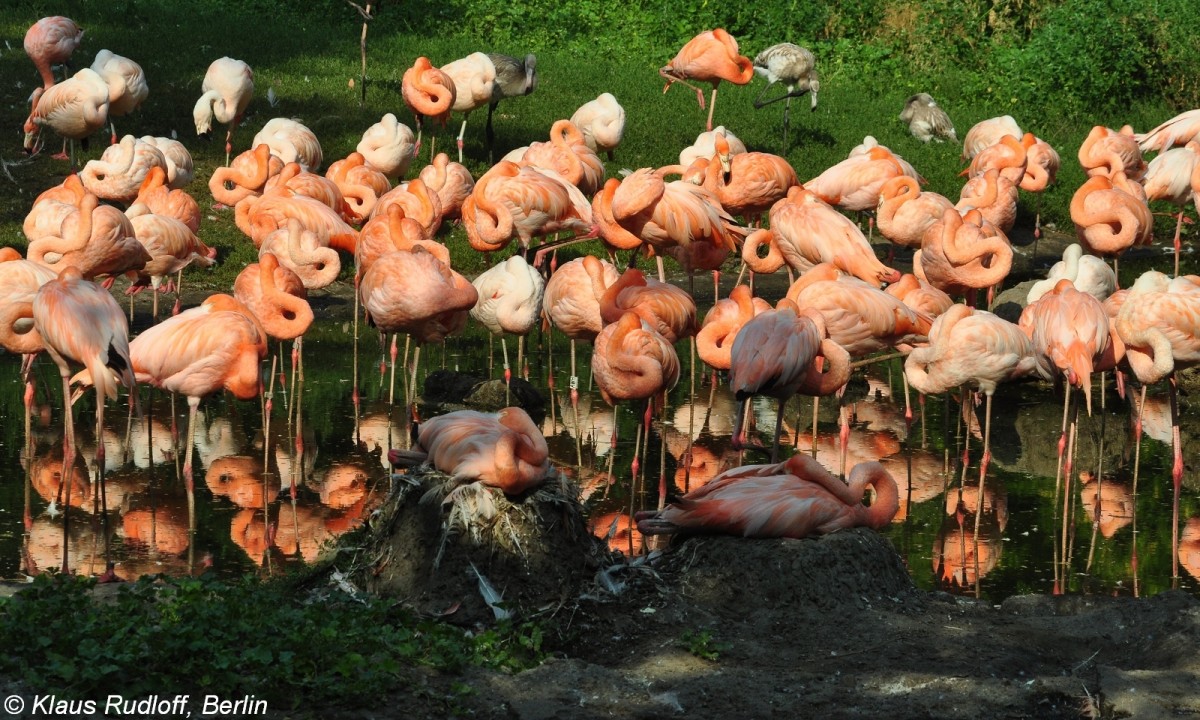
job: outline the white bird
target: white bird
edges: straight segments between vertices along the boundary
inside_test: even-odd
[[[911,134],[919,140],[925,143],[935,140],[941,142],[946,139],[958,142],[956,132],[952,122],[948,115],[928,93],[918,93],[908,98],[899,118],[903,122],[908,123]]]
[[[211,63],[205,75],[202,86],[202,95],[194,107],[193,116],[198,136],[205,136],[210,133],[213,120],[229,125],[226,141],[226,165],[228,165],[232,147],[231,142],[232,133],[242,118],[254,93],[253,72],[246,62],[223,56]]]
[[[1183,148],[1177,147],[1163,151],[1149,163],[1143,184],[1147,200],[1164,200],[1170,202],[1178,207],[1177,222],[1174,238],[1175,260],[1175,275],[1178,275],[1179,254],[1181,249],[1181,231],[1185,206],[1190,202],[1197,205],[1197,198],[1200,193],[1193,184],[1192,177],[1198,177],[1197,168],[1200,164],[1200,141],[1190,140]]]
[[[492,102],[492,95],[496,80],[496,68],[491,58],[485,53],[477,52],[447,64],[440,69],[451,78],[456,89],[455,100],[451,110],[463,113],[464,118],[457,140],[459,155],[459,163],[463,162],[463,150],[465,130],[469,116],[475,109]]]
[[[103,78],[89,67],[77,72],[74,76],[47,89],[37,88],[34,93],[33,109],[24,126],[24,150],[32,154],[41,127],[49,127],[59,135],[70,140],[84,140],[107,122],[109,103],[108,87]]]
[[[1027,296],[1027,304],[1031,304],[1053,289],[1060,279],[1070,279],[1077,290],[1091,295],[1101,302],[1115,292],[1117,279],[1111,267],[1099,257],[1084,253],[1081,244],[1073,243],[1064,250],[1063,258],[1052,266],[1046,279],[1036,282],[1030,289]]]
[[[136,110],[149,95],[149,88],[143,70],[139,64],[125,57],[117,55],[106,49],[102,49],[98,52],[91,69],[101,76],[108,85],[109,95],[109,118],[111,134],[111,144],[117,144],[115,125],[112,121],[113,116],[125,116]]]
[[[399,121],[393,113],[386,113],[381,120],[366,130],[356,148],[357,153],[362,154],[367,164],[393,180],[404,176],[415,154],[416,149],[414,133],[409,127]]]
[[[303,171],[316,172],[323,162],[323,154],[319,141],[313,132],[299,121],[286,118],[273,118],[257,133],[252,141],[252,147],[257,147],[261,144],[267,144],[271,149],[271,154],[281,159],[285,163],[297,162]]]
[[[963,151],[960,159],[965,162],[972,160],[981,150],[998,142],[1005,135],[1011,135],[1019,140],[1023,137],[1023,133],[1014,118],[1008,115],[983,120],[977,123],[968,131],[963,141]]]
[[[1192,140],[1200,139],[1200,108],[1184,112],[1166,121],[1147,133],[1133,135],[1143,152],[1154,150],[1162,152],[1172,147],[1185,144]]]
[[[752,62],[755,74],[765,77],[768,82],[753,103],[756,110],[769,104],[782,100],[786,100],[783,124],[783,142],[786,147],[791,99],[809,93],[812,111],[817,108],[820,83],[815,67],[816,60],[814,54],[806,48],[787,42],[774,45],[759,53]],[[787,94],[763,102],[762,98],[771,86],[779,81],[787,86]]]
[[[471,309],[470,315],[486,327],[492,335],[501,336],[506,384],[512,379],[504,335],[514,334],[519,336],[518,361],[519,369],[523,361],[523,341],[536,324],[540,316],[546,283],[539,273],[518,254],[480,274],[473,282],[479,296],[475,307]]]
[[[578,127],[583,134],[585,143],[593,150],[598,151],[603,150],[607,152],[609,160],[613,160],[613,151],[622,140],[626,118],[624,109],[612,94],[606,92],[579,107],[570,118],[571,123]]]
[[[716,139],[718,135],[723,135],[728,143],[730,156],[747,152],[746,145],[724,126],[718,126],[712,130],[699,133],[694,143],[680,152],[679,163],[685,169],[691,166],[695,160],[700,158],[711,159],[716,153]]]

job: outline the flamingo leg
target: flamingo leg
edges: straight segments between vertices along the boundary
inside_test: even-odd
[[[667,84],[664,88],[664,93],[669,89],[670,85],[677,82],[692,89],[696,92],[699,106],[702,111],[705,107],[705,101],[702,89],[686,81],[680,77],[668,72],[664,69],[660,69],[660,75],[667,80]],[[711,117],[710,120],[710,127],[707,129],[711,130]]]
[[[464,117],[459,135],[457,137],[457,144],[459,160],[460,165],[463,161],[463,152],[465,131],[467,123],[467,116]]]
[[[1181,249],[1181,231],[1183,218],[1184,214],[1182,208],[1177,216],[1177,224],[1173,242],[1174,248],[1174,276],[1178,278],[1179,272],[1179,260]]]
[[[504,360],[503,366],[504,372],[504,378],[506,393],[506,406],[511,400],[510,386],[512,375],[507,351],[506,340],[502,334],[501,338],[502,352]]]
[[[1141,391],[1134,423],[1135,441],[1134,467],[1132,485],[1132,502],[1133,514],[1131,526],[1132,543],[1131,556],[1131,573],[1133,577],[1134,596],[1139,598],[1139,582],[1137,544],[1138,535],[1136,510],[1137,506],[1138,487],[1142,432],[1142,421],[1147,387],[1143,385]]]
[[[1173,494],[1172,517],[1172,585],[1174,590],[1178,587],[1179,579],[1179,513],[1181,486],[1184,469],[1182,453],[1178,403],[1177,394],[1177,379],[1173,373],[1169,379],[1173,458],[1172,473]]]
[[[69,368],[64,364],[60,364],[60,370],[64,394],[64,433],[63,464],[61,472],[62,484],[59,488],[66,487],[65,496],[63,503],[63,552],[61,566],[61,572],[68,573],[69,521],[69,512],[71,497],[72,476],[71,471],[74,465],[75,451],[75,444],[69,375]]]
[[[578,377],[576,373],[576,346],[575,339],[570,340],[571,373],[569,384],[570,400],[574,417],[574,426],[577,454],[577,467],[582,468],[582,429],[580,421],[578,403],[579,397],[578,384]],[[615,435],[615,410],[614,412],[614,437]]]
[[[780,441],[782,432],[783,421],[786,398],[780,398],[778,401],[778,409],[775,427],[774,440],[771,453],[771,463],[775,463],[779,462]]]
[[[985,499],[984,495],[986,474],[990,460],[990,428],[993,393],[986,393],[985,423],[984,430],[984,450],[980,465],[980,470],[974,532],[974,556],[975,594],[976,598],[981,597],[979,555],[979,534]]]
[[[188,397],[189,416],[185,454],[184,472],[185,486],[188,498],[188,509],[189,533],[194,545],[196,526],[195,519],[195,507],[194,480],[192,472],[192,458],[197,414],[200,397]]]
[[[707,121],[706,130],[711,132],[713,128],[713,119],[717,94],[718,85],[714,84],[711,96],[711,101],[709,107],[709,111]]]
[[[106,569],[101,577],[101,581],[110,581],[116,578],[112,572],[114,564],[111,558],[109,538],[109,523],[105,482],[105,469],[106,453],[103,436],[105,408],[105,399],[103,394],[97,387],[96,426],[96,441],[95,462],[97,470],[97,483],[99,491],[99,511],[101,515],[101,525],[103,537],[105,565]]]

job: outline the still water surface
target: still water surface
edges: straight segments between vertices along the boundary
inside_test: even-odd
[[[144,420],[128,424],[124,406],[109,409],[105,434],[107,525],[94,515],[95,436],[90,395],[75,406],[81,457],[73,477],[68,565],[78,573],[103,573],[106,541],[120,577],[159,572],[179,574],[210,569],[225,576],[282,570],[315,559],[323,543],[359,525],[384,500],[389,484],[385,450],[406,445],[403,372],[397,372],[396,409],[391,410],[377,335],[364,327],[360,341],[360,409],[352,403],[352,330],[344,321],[315,324],[305,341],[304,377],[294,390],[287,352],[276,370],[271,419],[265,433],[261,405],[220,396],[204,399],[195,441],[196,533],[189,537],[188,500],[181,474],[187,402],[143,389]],[[1061,398],[1048,383],[1004,387],[996,396],[992,431],[993,461],[979,502],[977,465],[981,447],[977,420],[965,431],[957,399],[929,397],[906,428],[900,362],[895,360],[860,370],[842,403],[853,419],[848,463],[881,459],[901,485],[901,510],[886,532],[900,552],[918,587],[973,593],[977,574],[982,595],[995,601],[1016,593],[1061,591],[1149,595],[1172,587],[1169,409],[1163,387],[1150,389],[1136,500],[1132,484],[1134,449],[1130,405],[1110,387],[1093,418],[1081,417],[1076,467],[1103,478],[1056,493],[1056,450],[1062,414]],[[63,516],[53,505],[60,481],[62,435],[58,376],[50,361],[39,359],[32,456],[25,458],[18,360],[0,355],[0,578],[58,568],[62,564]],[[611,477],[613,413],[588,383],[588,346],[579,345],[579,431],[569,400],[568,342],[535,332],[529,340],[529,379],[543,393],[552,355],[555,388],[542,425],[555,463],[578,480],[595,530],[619,550],[630,548],[628,514],[635,436],[645,406],[622,407]],[[682,492],[733,466],[766,460],[751,450],[742,461],[729,445],[737,404],[720,378],[698,363],[693,396],[686,343],[678,344],[685,375],[670,397],[665,424],[655,420],[633,503],[640,509],[655,504],[661,460],[672,492]],[[1197,592],[1200,573],[1200,504],[1194,471],[1188,468],[1181,503],[1180,587]],[[487,375],[488,339],[475,327],[468,334],[424,351],[421,374],[444,367]],[[810,399],[797,397],[785,410],[784,441],[799,451],[812,452]],[[837,403],[822,402],[815,451],[825,466],[838,470]],[[751,405],[760,437],[768,443],[775,424],[775,403],[764,399]],[[1195,418],[1184,411],[1185,455]],[[960,459],[965,440],[971,458],[964,482]],[[502,374],[498,348],[492,376]],[[979,537],[974,518],[982,505]]]

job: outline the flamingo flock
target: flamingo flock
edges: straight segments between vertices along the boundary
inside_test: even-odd
[[[980,121],[963,138],[964,183],[957,202],[927,189],[918,169],[869,136],[825,172],[803,181],[785,157],[748,148],[712,119],[720,80],[746,85],[757,73],[788,88],[778,101],[809,93],[814,110],[820,85],[811,51],[786,42],[748,59],[728,31],[717,29],[697,34],[659,72],[669,85],[698,82],[712,83],[706,129],[673,165],[610,176],[600,151],[612,157],[624,134],[626,110],[606,91],[476,178],[462,164],[467,115],[488,104],[488,149],[496,104],[536,90],[536,59],[478,52],[439,67],[422,55],[403,76],[402,95],[418,131],[390,113],[365,131],[355,151],[328,166],[317,134],[296,120],[273,117],[260,128],[249,148],[234,156],[232,139],[254,96],[254,72],[246,62],[223,56],[207,67],[193,115],[198,136],[226,124],[226,163],[206,183],[217,210],[227,208],[258,254],[227,294],[216,294],[130,338],[130,323],[106,289],[119,275],[131,278],[131,290],[176,291],[186,268],[220,261],[205,243],[199,203],[186,189],[192,174],[186,143],[167,138],[115,136],[104,154],[38,197],[25,220],[26,254],[6,251],[0,270],[14,286],[0,301],[4,347],[29,356],[44,349],[60,368],[66,410],[61,477],[69,477],[76,448],[70,405],[73,384],[95,386],[99,424],[107,401],[140,382],[187,397],[190,412],[182,473],[194,524],[192,456],[201,399],[224,389],[245,400],[263,393],[270,339],[300,341],[314,320],[307,294],[333,283],[344,263],[354,268],[356,312],[391,340],[393,379],[401,333],[414,348],[405,405],[413,405],[421,347],[461,332],[471,318],[501,338],[506,382],[512,381],[506,335],[519,337],[517,367],[524,367],[524,339],[540,324],[571,339],[571,407],[580,427],[576,342],[593,343],[590,372],[613,413],[614,440],[619,402],[643,401],[630,476],[637,477],[658,408],[666,427],[666,396],[683,377],[681,343],[728,380],[738,401],[762,394],[779,401],[773,443],[759,445],[735,408],[732,431],[740,454],[768,448],[772,465],[738,465],[673,502],[661,477],[657,507],[636,522],[643,536],[687,530],[761,537],[804,537],[854,526],[883,527],[898,511],[896,479],[879,463],[847,464],[852,432],[842,396],[855,366],[885,352],[903,355],[906,385],[927,394],[979,391],[987,398],[976,494],[984,494],[989,462],[992,396],[1003,383],[1060,376],[1066,384],[1060,478],[1071,480],[1076,387],[1090,412],[1094,373],[1117,369],[1146,387],[1200,361],[1200,279],[1148,273],[1117,293],[1115,263],[1125,249],[1152,241],[1151,199],[1167,199],[1181,208],[1200,196],[1195,120],[1187,113],[1144,135],[1097,126],[1079,148],[1077,159],[1089,177],[1070,202],[1078,241],[1032,292],[1019,324],[990,313],[989,304],[1010,273],[1014,250],[1008,240],[1021,200],[1055,182],[1061,157],[1009,116]],[[44,130],[80,141],[147,101],[149,89],[137,63],[103,49],[92,66],[58,82],[51,69],[74,53],[84,33],[67,18],[44,18],[31,28],[24,45],[43,80],[24,125],[26,150],[38,151]],[[518,497],[553,474],[543,432],[517,407],[496,414],[457,412],[419,423],[412,448],[388,446],[393,464],[430,464],[454,478]],[[796,393],[840,398],[839,476],[804,454],[779,462],[784,406]],[[518,250],[472,281],[453,269],[442,227],[461,222],[472,249],[492,255],[518,240]],[[900,115],[920,140],[957,139],[952,123],[930,95],[918,94]],[[887,241],[915,251],[911,275],[885,263],[848,212],[872,214]],[[431,147],[427,166],[419,159],[429,120],[444,127],[454,111],[462,114],[457,163]],[[754,278],[787,267],[788,288],[775,306],[754,294]],[[701,324],[692,288],[696,270],[714,272],[714,307]],[[731,258],[751,274],[721,300],[717,278]],[[560,248],[594,238],[604,253],[557,263]],[[1172,478],[1177,508],[1184,465],[1176,416]],[[673,258],[689,277],[688,291],[666,281],[664,257]],[[633,266],[641,254],[655,257],[657,279]],[[95,465],[104,467],[103,444],[97,444]],[[688,441],[687,464],[701,468]],[[1147,166],[1142,152],[1160,152]]]

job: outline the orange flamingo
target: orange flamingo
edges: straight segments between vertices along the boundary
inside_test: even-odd
[[[1150,270],[1138,278],[1130,289],[1116,317],[1115,326],[1120,339],[1125,343],[1126,362],[1143,387],[1142,394],[1144,404],[1145,386],[1165,379],[1169,379],[1173,453],[1172,478],[1174,489],[1172,547],[1174,577],[1178,577],[1178,546],[1179,540],[1178,517],[1180,490],[1184,468],[1180,430],[1175,371],[1200,364],[1200,278],[1193,276],[1179,277],[1169,280],[1160,273]]]
[[[403,208],[405,216],[417,221],[423,229],[425,236],[431,238],[436,234],[444,216],[440,196],[419,177],[411,181],[401,183],[379,198],[371,214],[372,218],[387,214],[391,205],[395,204]]]
[[[955,209],[947,209],[944,214],[942,221],[932,226],[926,232],[921,249],[913,255],[914,275],[949,294],[967,293],[984,288],[993,288],[1006,278],[1011,268],[1013,251],[1006,237],[983,219],[979,211],[973,208],[962,215]]]
[[[551,473],[548,448],[544,437],[527,413],[519,407],[510,407],[493,414],[466,410],[451,412],[420,423],[417,433],[417,443],[412,450],[389,450],[389,461],[394,465],[411,466],[423,461],[451,477],[458,484],[477,482],[481,485],[498,488],[508,495],[519,495],[541,484]]]
[[[441,219],[456,218],[460,215],[461,207],[474,188],[475,182],[469,170],[462,164],[450,161],[449,156],[444,153],[438,153],[430,164],[420,170],[419,177],[427,188],[438,195]]]
[[[285,189],[275,193],[268,193],[258,197],[249,196],[237,204],[235,211],[235,223],[258,247],[269,234],[287,225],[289,219],[297,220],[306,228],[327,238],[330,247],[353,254],[357,244],[358,232],[344,221],[339,214],[320,201],[306,196],[291,194]]]
[[[151,258],[137,273],[139,281],[129,287],[128,294],[135,294],[149,283],[154,290],[152,314],[157,319],[157,292],[179,291],[170,280],[160,289],[163,278],[180,272],[194,263],[202,267],[210,267],[215,263],[216,249],[205,246],[185,224],[173,217],[149,213],[134,215],[130,220],[137,240],[145,249]],[[178,312],[178,296],[175,311]]]
[[[747,85],[754,76],[754,67],[749,58],[739,54],[737,41],[723,29],[718,29],[702,32],[689,41],[668,64],[660,69],[659,73],[668,82],[664,87],[664,94],[674,82],[679,82],[695,90],[700,108],[704,110],[705,102],[702,90],[686,81],[691,80],[712,83],[712,91],[706,127],[708,131],[713,130],[713,115],[719,82],[725,80],[740,85]]]
[[[843,275],[832,264],[822,263],[807,271],[789,288],[786,297],[801,308],[814,307],[824,316],[829,337],[848,351],[852,357],[860,357],[886,348],[898,346],[904,348],[924,341],[932,323],[931,317],[910,308],[898,299],[856,278]]]
[[[104,275],[114,276],[121,273],[140,269],[152,258],[138,241],[130,219],[114,207],[100,204],[95,194],[85,193],[76,211],[66,217],[57,233],[29,242],[27,258],[56,270],[70,266],[77,267],[86,279]]]
[[[43,90],[49,89],[55,82],[52,70],[53,65],[65,64],[70,58],[81,42],[84,32],[73,20],[62,16],[51,16],[42,18],[29,27],[25,35],[23,45],[26,53],[34,64],[43,82]]]
[[[851,154],[847,159],[827,169],[815,178],[805,183],[804,187],[815,194],[827,203],[845,210],[855,211],[874,210],[878,206],[880,194],[883,184],[892,178],[902,175],[913,177],[919,181],[924,181],[910,165],[885,147],[880,145],[868,136],[862,152]]]
[[[409,251],[418,246],[422,247],[446,265],[450,266],[450,256],[448,248],[437,241],[426,239],[426,234],[419,222],[406,216],[404,208],[398,204],[394,204],[389,207],[384,215],[374,217],[365,224],[360,232],[356,253],[360,272],[364,272],[381,257],[387,253],[399,250]]]
[[[573,185],[579,188],[585,196],[594,195],[604,182],[604,166],[596,152],[586,144],[583,133],[570,120],[557,120],[551,128],[549,142],[536,142],[525,149],[517,163],[540,169],[549,169],[556,172]]]
[[[428,117],[444,127],[447,123],[456,98],[456,88],[450,76],[432,65],[428,58],[420,56],[415,61],[413,66],[404,72],[402,79],[402,96],[406,105],[416,118],[417,134],[414,155],[419,153],[424,119]]]
[[[750,319],[773,308],[762,298],[753,297],[748,286],[738,285],[731,290],[728,298],[720,300],[714,304],[705,317],[702,325],[696,336],[697,353],[703,361],[715,370],[730,370],[731,358],[732,347],[739,332]]]
[[[96,437],[103,437],[105,400],[117,398],[119,383],[133,393],[136,384],[131,366],[127,324],[120,308],[108,292],[84,279],[77,267],[67,267],[56,278],[41,285],[32,301],[33,326],[42,339],[46,351],[58,366],[63,385],[64,413],[64,451],[62,477],[66,477],[74,464],[75,444],[70,386],[72,362],[82,364],[90,375],[96,391]],[[105,483],[103,473],[105,450],[102,441],[96,448],[96,467],[100,469],[100,487]],[[63,502],[70,506],[70,497]]]
[[[699,171],[698,183],[713,193],[728,213],[753,219],[770,209],[776,202],[787,196],[789,189],[800,184],[798,177],[786,159],[769,153],[751,152],[731,154],[728,140],[723,136],[718,135],[715,140],[716,153],[704,165],[696,164],[692,167]]]
[[[1029,192],[1040,192],[1054,182],[1061,163],[1058,153],[1050,144],[1030,133],[1025,133],[1021,142],[1025,149],[1027,158],[1024,175],[1019,182],[1020,188]]]
[[[125,116],[135,111],[142,104],[150,92],[143,70],[139,64],[125,57],[117,55],[106,49],[102,49],[98,52],[91,68],[105,80],[109,89],[109,117],[111,133],[111,144],[116,144],[117,138],[112,120],[113,116]]]
[[[287,118],[273,118],[267,122],[252,140],[252,148],[264,143],[271,147],[271,153],[281,159],[285,164],[296,162],[305,172],[317,172],[323,160],[323,154],[319,141],[310,129],[298,121]]]
[[[866,239],[853,221],[835,210],[806,186],[796,186],[788,191],[787,198],[770,209],[771,230],[753,232],[742,247],[742,256],[749,267],[757,272],[772,272],[785,262],[792,268],[803,272],[820,262],[830,264],[872,285],[898,280],[901,273],[883,265],[876,257]],[[758,258],[757,248],[764,240],[775,246],[766,259]]]
[[[228,166],[215,169],[208,183],[209,188],[214,200],[223,205],[234,206],[247,197],[261,195],[269,178],[279,174],[285,165],[278,157],[272,155],[269,146],[263,143],[238,155]]]
[[[1086,249],[1096,254],[1114,257],[1114,270],[1117,257],[1131,246],[1151,244],[1154,219],[1147,205],[1144,190],[1137,182],[1130,180],[1119,170],[1111,178],[1102,174],[1091,177],[1077,190],[1070,203],[1070,212],[1079,240]]]
[[[1174,238],[1175,261],[1174,274],[1179,275],[1179,256],[1181,248],[1181,232],[1185,207],[1189,201],[1196,205],[1200,192],[1193,188],[1192,177],[1200,171],[1200,141],[1191,140],[1183,148],[1172,148],[1161,153],[1150,162],[1144,180],[1144,189],[1147,200],[1165,200],[1179,207]]]
[[[1154,151],[1163,152],[1177,145],[1185,145],[1192,140],[1200,139],[1200,109],[1192,109],[1184,112],[1166,121],[1147,133],[1138,134],[1134,135],[1142,152]]]
[[[1026,174],[1027,158],[1026,147],[1017,136],[1006,134],[993,144],[982,149],[975,155],[965,173],[967,177],[974,178],[994,169],[1003,177],[1015,184],[1020,182]]]
[[[351,222],[362,223],[369,217],[378,199],[391,189],[391,184],[383,173],[366,164],[365,158],[361,153],[353,152],[345,158],[331,163],[324,176],[335,183],[344,199],[349,212]]]
[[[1013,116],[1005,115],[981,121],[972,127],[964,137],[961,159],[964,162],[969,162],[980,152],[986,148],[998,142],[1007,134],[1019,138],[1024,136]]]
[[[613,152],[622,140],[625,124],[625,110],[611,93],[606,92],[601,94],[595,99],[581,105],[570,118],[570,122],[579,128],[588,147],[597,152],[606,151],[609,160],[613,161]]]
[[[945,210],[953,207],[953,202],[938,193],[921,191],[919,183],[915,178],[903,175],[888,180],[881,186],[879,200],[876,210],[876,222],[881,234],[894,244],[909,248],[920,248],[924,234],[931,226],[942,220]]]
[[[272,253],[263,253],[258,262],[247,265],[236,278],[234,284],[234,297],[252,312],[268,335],[280,340],[290,340],[298,338],[310,327],[314,316],[308,302],[305,288],[299,277],[287,267],[281,265]]]
[[[225,142],[226,162],[228,166],[232,148],[231,140],[233,132],[242,119],[254,92],[253,71],[245,62],[227,57],[222,57],[212,62],[208,68],[202,83],[202,94],[192,111],[197,135],[204,137],[209,136],[214,119],[229,126]]]
[[[1139,181],[1144,177],[1147,167],[1138,144],[1130,128],[1126,126],[1119,131],[1115,131],[1103,126],[1095,126],[1081,145],[1078,154],[1079,163],[1090,177],[1102,175],[1115,179],[1116,173],[1121,173],[1130,180]]]
[[[778,410],[771,456],[773,462],[777,462],[784,407],[789,399],[798,392],[815,395],[828,395],[847,383],[850,372],[850,358],[845,349],[828,338],[824,318],[818,309],[806,308],[801,312],[793,302],[785,298],[778,305],[776,310],[764,312],[747,321],[733,341],[730,358],[730,387],[738,400],[743,402],[743,411],[739,414],[734,433],[735,448],[746,444],[742,422],[746,405],[752,395],[765,395],[778,399]],[[823,372],[816,360],[820,356],[829,363]]]
[[[378,170],[391,179],[397,179],[405,174],[412,159],[416,154],[415,140],[411,129],[399,122],[394,114],[387,113],[364,133],[356,148],[357,152],[363,155],[368,165]]]
[[[918,312],[923,313],[933,318],[940,316],[954,304],[952,299],[944,292],[924,280],[917,278],[914,274],[906,273],[896,282],[888,285],[883,291],[899,299],[906,305]]]
[[[521,167],[509,161],[500,161],[480,178],[462,208],[462,218],[471,246],[479,251],[490,252],[503,248],[516,236],[525,250],[529,249],[532,237],[566,231],[574,232],[579,237],[595,237],[591,206],[584,195],[573,185],[552,171],[544,171],[531,167]]]
[[[340,272],[340,259],[336,250],[323,244],[317,233],[305,229],[298,220],[292,218],[287,221],[286,227],[278,229],[265,237],[259,248],[260,259],[264,253],[275,254],[281,265],[293,271],[300,279],[306,289],[319,289],[327,286],[335,280]]]
[[[606,324],[615,322],[626,313],[632,312],[670,343],[674,343],[683,338],[693,336],[698,328],[696,320],[697,310],[695,302],[689,293],[674,285],[646,277],[639,269],[629,268],[611,285],[603,286],[604,278],[600,263],[585,263],[586,268],[592,281],[594,291],[598,297],[601,316]]]
[[[155,166],[148,171],[138,191],[133,203],[126,211],[127,216],[132,217],[142,214],[150,213],[171,217],[184,224],[191,232],[196,233],[199,229],[200,213],[198,203],[187,193],[182,190],[169,188],[167,169]]]
[[[861,463],[852,468],[848,485],[807,455],[795,455],[784,463],[735,468],[719,475],[706,485],[684,496],[659,513],[638,514],[638,528],[644,534],[665,534],[683,531],[716,533],[755,538],[804,538],[859,526],[881,529],[891,522],[899,508],[899,492],[893,477],[877,462]],[[875,489],[876,499],[869,508],[861,504],[868,485]]]
[[[1018,185],[1000,170],[993,168],[971,178],[964,186],[960,193],[960,198],[955,207],[962,213],[974,208],[991,224],[1004,233],[1009,232],[1015,223],[1018,203]]]

